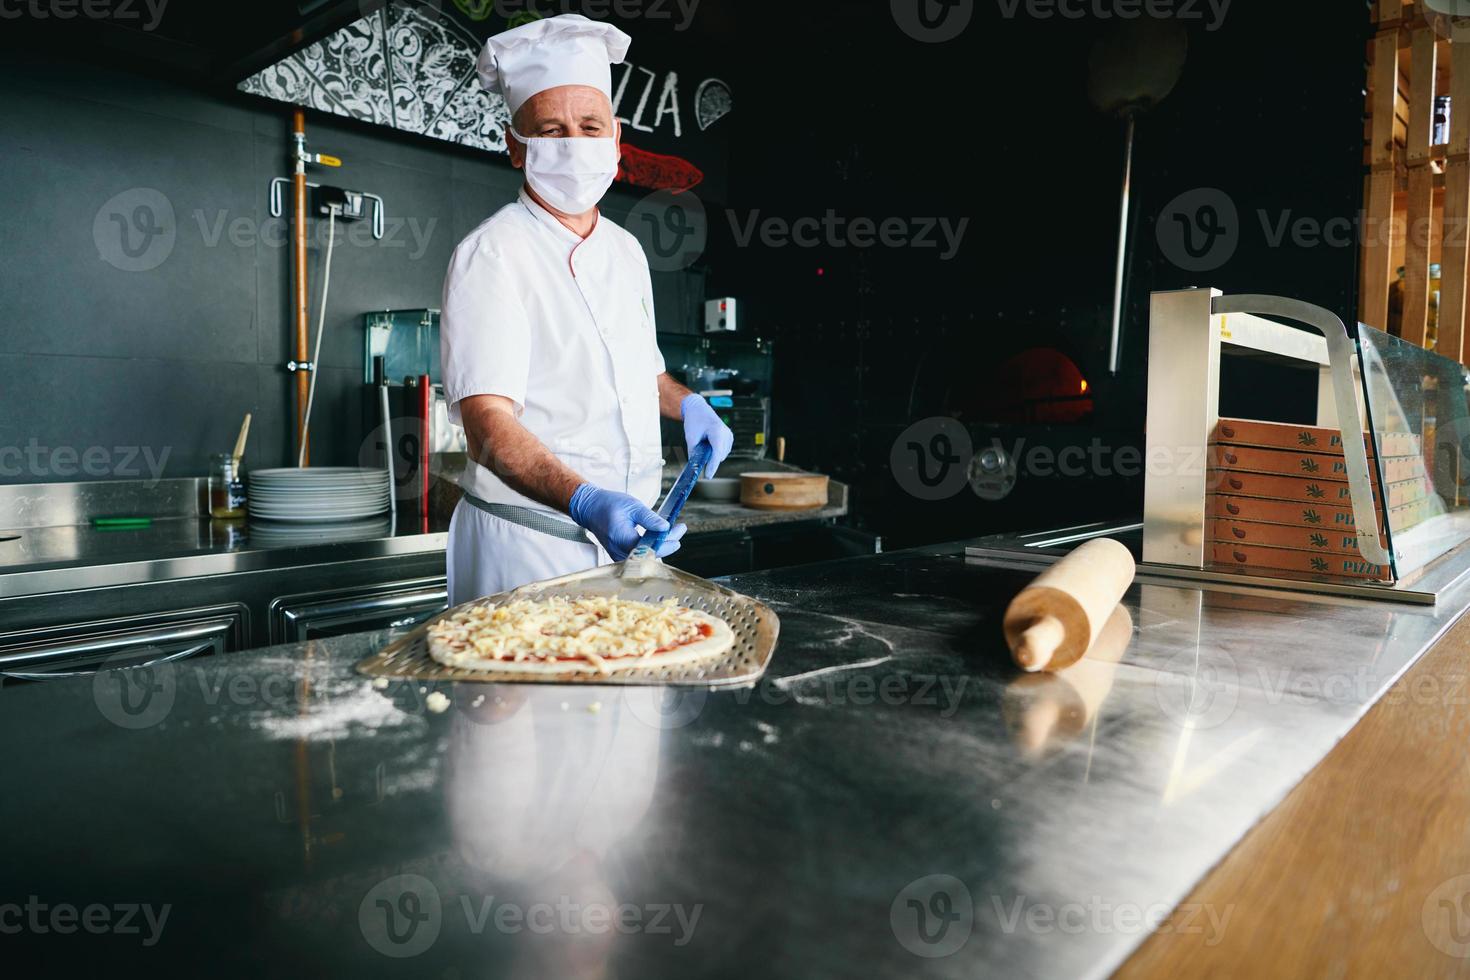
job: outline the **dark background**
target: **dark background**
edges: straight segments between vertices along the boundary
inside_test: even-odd
[[[1087,99],[1089,46],[1116,21],[1004,14],[997,0],[972,3],[973,19],[956,40],[927,45],[901,31],[886,0],[755,5],[703,0],[688,31],[633,20],[623,24],[643,50],[727,79],[735,93],[726,201],[709,200],[709,247],[690,271],[655,275],[660,329],[695,331],[704,296],[737,295],[747,304],[749,332],[776,340],[775,431],[789,439],[789,459],[853,483],[856,522],[884,534],[890,545],[1138,512],[1142,480],[1100,476],[1027,478],[1002,502],[983,502],[966,488],[939,502],[918,501],[889,472],[890,451],[905,428],[924,419],[955,417],[979,443],[1142,445],[1148,293],[1191,286],[1295,296],[1355,320],[1357,247],[1269,242],[1260,219],[1355,217],[1361,205],[1365,3],[1291,4],[1235,0],[1216,29],[1188,20],[1189,59],[1174,94],[1139,121],[1122,372],[1114,379],[1105,368],[1124,124],[1095,110]],[[254,465],[285,463],[291,423],[289,249],[205,243],[198,216],[265,220],[268,179],[287,173],[289,109],[233,92],[238,78],[355,16],[356,5],[271,0],[244,6],[172,0],[155,32],[109,23],[24,19],[0,23],[0,164],[8,211],[0,227],[0,366],[6,379],[0,411],[0,445],[168,447],[168,476],[201,475],[207,453],[229,446],[242,413],[255,411]],[[313,146],[348,161],[334,179],[384,196],[391,214],[430,230],[421,246],[405,228],[402,247],[338,245],[314,429],[317,462],[354,463],[366,434],[361,405],[361,313],[374,309],[437,306],[448,256],[461,236],[513,196],[518,177],[500,157],[315,113],[308,121]],[[958,254],[943,261],[935,248],[738,247],[729,218],[822,216],[830,208],[845,217],[970,219]],[[151,273],[124,273],[99,260],[91,226],[103,201],[135,186],[163,189],[177,210],[179,242],[169,260]],[[1068,424],[1021,420],[992,397],[1017,370],[1010,357],[1033,346],[1060,350],[1089,382],[1091,412]],[[1221,191],[1238,212],[1233,256],[1207,272],[1181,270],[1157,244],[1156,220],[1179,195],[1205,187]],[[1286,379],[1230,372],[1226,407],[1262,417],[1293,417],[1303,400]],[[643,194],[619,187],[605,209],[620,221]],[[44,469],[5,482],[67,479]]]

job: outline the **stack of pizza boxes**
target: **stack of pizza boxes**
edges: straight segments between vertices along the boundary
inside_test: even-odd
[[[1391,570],[1364,560],[1358,549],[1341,433],[1337,430],[1268,422],[1221,418],[1209,447],[1208,556],[1217,565],[1256,567],[1377,580],[1392,580]],[[1423,519],[1433,499],[1418,435],[1390,433],[1378,436],[1384,485],[1381,490],[1372,441],[1365,438],[1380,541],[1384,541],[1384,505],[1391,511],[1394,529],[1403,529]]]

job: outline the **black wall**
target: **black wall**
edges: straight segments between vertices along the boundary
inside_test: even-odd
[[[290,108],[210,87],[9,48],[0,66],[0,171],[7,213],[0,223],[0,351],[0,446],[20,449],[0,458],[0,482],[46,482],[148,475],[147,459],[166,461],[165,476],[203,475],[209,453],[229,450],[245,411],[254,412],[249,458],[255,468],[289,463],[293,444],[294,382],[283,366],[292,356],[291,249],[284,224],[268,215],[270,178],[288,174]],[[356,465],[364,443],[362,314],[372,310],[438,307],[449,255],[466,232],[513,198],[521,180],[504,159],[311,113],[307,127],[312,148],[344,158],[341,170],[315,172],[312,179],[377,193],[386,200],[388,235],[372,242],[365,224],[338,228],[312,431],[314,463]],[[173,246],[162,236],[133,263],[121,250],[120,230],[105,219],[93,235],[99,209],[121,193],[128,214],[137,202],[164,200],[172,212]],[[655,274],[656,312],[662,330],[692,330],[703,297],[699,273]],[[327,228],[313,218],[310,327],[315,338]],[[604,207],[619,222],[638,197],[617,189]],[[135,225],[129,239],[140,250],[146,241]]]
[[[979,435],[1067,444],[1142,445],[1149,294],[1155,290],[1211,285],[1227,292],[1275,293],[1314,302],[1356,319],[1357,241],[1334,245],[1268,240],[1261,221],[1355,219],[1361,205],[1364,61],[1368,5],[1235,0],[1217,23],[1204,3],[1187,5],[1206,19],[1185,21],[1190,51],[1175,92],[1138,121],[1122,371],[1110,378],[1107,359],[1124,136],[1124,123],[1093,108],[1087,96],[1090,47],[1118,20],[1029,16],[1027,4],[972,3],[973,19],[958,39],[922,44],[899,29],[887,3],[788,4],[775,31],[752,23],[743,45],[760,56],[742,60],[732,199],[739,218],[755,208],[780,215],[933,216],[971,219],[961,249],[947,262],[936,248],[742,248],[718,221],[712,229],[711,289],[746,295],[758,330],[776,338],[781,377],[778,425],[802,463],[839,473],[861,489],[863,517],[898,543],[1140,511],[1141,478],[1036,479],[996,505],[963,491],[941,504],[919,501],[895,482],[887,466],[896,437],[910,422],[956,416]],[[1057,347],[1078,364],[1094,395],[1095,414],[1073,427],[994,427],[977,406],[1009,355],[1030,346]],[[1238,214],[1208,270],[1181,268],[1156,232],[1179,196],[1200,189],[1193,203],[1228,201]],[[1227,394],[1262,418],[1291,413],[1302,400],[1279,381],[1231,371]]]
[[[1141,444],[1149,292],[1193,285],[1295,296],[1354,316],[1358,245],[1269,241],[1261,220],[1357,218],[1362,190],[1362,121],[1367,5],[1233,0],[1220,22],[1186,21],[1191,47],[1178,89],[1139,122],[1122,372],[1111,378],[1105,367],[1124,126],[1087,102],[1087,57],[1093,40],[1117,21],[1033,15],[1045,5],[961,1],[973,19],[956,40],[924,44],[900,28],[889,0],[832,0],[761,8],[704,0],[688,32],[625,22],[628,32],[682,45],[686,61],[727,79],[735,92],[727,200],[706,201],[710,243],[689,271],[656,274],[661,329],[691,329],[704,294],[742,297],[751,332],[777,340],[776,432],[789,438],[793,461],[854,482],[862,520],[899,542],[1054,522],[1058,511],[1136,512],[1139,479],[1038,480],[997,505],[963,491],[940,503],[916,501],[887,470],[898,433],[919,419],[954,417],[980,435],[1025,436],[1055,443]],[[10,213],[0,227],[0,366],[7,371],[0,445],[168,446],[170,475],[201,472],[205,454],[228,445],[243,411],[256,411],[254,465],[285,461],[290,441],[288,249],[203,241],[197,214],[264,223],[268,178],[285,172],[287,109],[232,95],[229,85],[86,54],[97,68],[1,48],[0,163]],[[382,194],[401,225],[396,246],[353,244],[338,249],[316,430],[318,461],[353,462],[364,434],[359,399],[362,311],[437,304],[447,257],[462,234],[512,196],[517,180],[502,160],[401,134],[312,117],[312,143],[348,161],[331,180]],[[1028,346],[1057,347],[1075,361],[1091,385],[1095,412],[1076,426],[994,427],[979,406],[1008,356]],[[953,256],[940,247],[775,246],[734,233],[753,218],[822,218],[829,210],[844,218],[967,221]],[[115,194],[139,186],[162,190],[178,217],[178,240],[168,260],[151,272],[122,272],[99,257],[92,226],[99,207]],[[1182,194],[1210,188],[1236,211],[1227,255],[1205,270],[1183,268],[1156,232]],[[1266,414],[1292,410],[1284,383],[1232,378]],[[638,197],[619,190],[607,210],[620,220]]]

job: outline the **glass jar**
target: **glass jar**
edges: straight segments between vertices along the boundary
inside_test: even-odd
[[[246,498],[243,461],[237,462],[233,455],[228,453],[211,454],[208,481],[209,505],[211,517],[221,519],[236,519],[245,517]]]

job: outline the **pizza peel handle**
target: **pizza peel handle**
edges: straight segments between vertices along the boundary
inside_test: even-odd
[[[628,560],[641,560],[656,556],[657,549],[662,546],[700,476],[709,463],[713,450],[707,441],[701,441],[694,449],[682,472],[660,506],[657,513],[669,523],[669,529],[661,532],[646,532],[641,542],[628,556]]]

